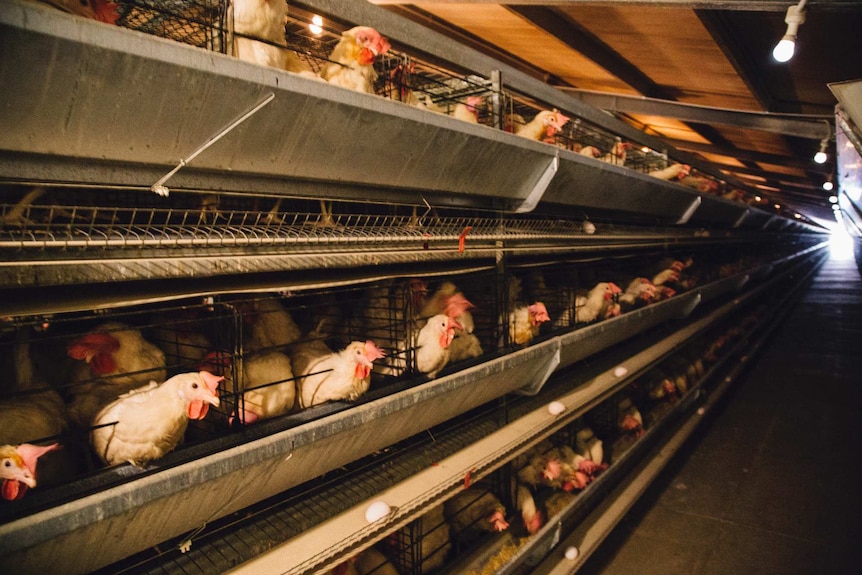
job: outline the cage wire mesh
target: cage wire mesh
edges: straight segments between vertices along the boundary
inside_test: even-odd
[[[228,0],[114,0],[118,17],[115,24],[123,27],[217,52],[225,52],[226,40],[226,17],[228,13]]]
[[[451,537],[449,531],[449,526],[444,517],[443,505],[439,504],[429,509],[421,516],[402,528],[394,532],[386,541],[388,545],[388,550],[393,562],[401,574],[420,575],[433,572],[445,565],[452,549]]]

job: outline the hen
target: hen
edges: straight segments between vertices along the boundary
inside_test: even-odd
[[[449,362],[450,352],[449,348],[454,338],[455,330],[463,326],[450,316],[445,314],[439,314],[429,318],[416,335],[415,356],[416,369],[421,373],[427,374],[429,378],[434,378],[445,366]]]
[[[375,360],[384,357],[384,353],[370,340],[365,342],[355,341],[339,352],[334,352],[319,338],[293,345],[290,350],[290,356],[296,378],[299,397],[299,408],[306,408],[330,401],[345,400],[354,401],[367,391],[370,385],[372,365]]]
[[[623,312],[629,311],[652,303],[657,297],[657,288],[648,278],[638,277],[631,281],[624,292],[619,297],[619,302],[622,307]]]
[[[69,430],[65,404],[56,390],[46,386],[40,386],[34,376],[33,363],[30,356],[30,327],[22,327],[15,331],[14,340],[7,348],[4,341],[0,366],[5,372],[8,396],[0,399],[0,445],[12,445],[40,443],[48,438],[52,440],[68,434]],[[59,453],[53,454],[42,463],[42,485],[51,485],[69,481],[78,471],[78,453],[71,453],[68,448]],[[67,437],[63,437],[64,443],[68,443]],[[31,469],[35,473],[35,462]]]
[[[320,77],[332,84],[353,90],[373,94],[377,74],[373,66],[376,58],[386,53],[390,48],[389,42],[380,35],[375,29],[365,26],[358,26],[344,32],[340,40],[333,50],[329,57],[329,62],[320,70]]]
[[[577,322],[589,323],[599,318],[604,319],[615,295],[620,294],[622,290],[612,282],[601,282],[595,285],[586,295],[579,295],[575,301],[575,318]]]
[[[520,512],[524,527],[530,535],[537,533],[544,523],[544,518],[542,512],[537,506],[531,490],[526,486],[521,484],[517,484],[516,489],[516,506]]]
[[[60,447],[57,443],[47,446],[37,446],[24,443],[16,446],[8,445],[0,446],[0,481],[0,496],[6,500],[14,500],[22,498],[29,488],[37,487],[37,459],[43,455]]]
[[[255,351],[269,349],[279,349],[298,341],[301,337],[302,333],[299,327],[277,298],[271,297],[254,301],[242,302],[237,306],[242,314],[243,321],[247,328],[244,346],[245,351]]]
[[[484,98],[480,96],[469,96],[464,103],[458,102],[455,106],[452,112],[452,116],[457,119],[471,123],[478,123],[479,113],[479,106],[484,102]]]
[[[452,282],[446,281],[439,287],[437,291],[424,302],[420,312],[420,317],[428,317],[440,314],[446,314],[457,322],[448,350],[449,354],[448,363],[454,363],[482,355],[483,351],[478,337],[474,333],[475,325],[470,309],[472,305]]]
[[[68,406],[68,414],[70,421],[82,427],[89,427],[94,416],[106,405],[123,393],[146,384],[153,380],[164,380],[166,376],[166,365],[164,352],[144,338],[139,330],[118,322],[107,322],[69,343],[66,350],[68,356],[81,362],[76,365],[71,375],[72,386]]]
[[[150,461],[161,457],[175,449],[182,439],[190,419],[204,419],[210,405],[218,407],[219,401],[217,387],[222,378],[205,371],[179,374],[160,384],[153,381],[118,398],[99,412],[94,421],[97,426],[90,433],[91,444],[101,460],[109,465],[125,462],[142,467]]]
[[[539,334],[542,323],[550,321],[550,317],[543,302],[535,302],[534,304],[528,305],[518,305],[509,314],[508,320],[510,341],[516,345],[528,345]]]
[[[515,122],[513,128],[515,134],[530,139],[540,141],[547,141],[549,138],[553,143],[553,138],[563,127],[570,119],[556,110],[550,111],[546,110],[538,113],[530,122],[525,124]]]
[[[589,145],[582,147],[578,154],[598,159],[607,163],[622,166],[625,164],[627,150],[632,147],[632,143],[617,141],[608,153],[603,155],[601,151],[597,147]]]
[[[506,509],[496,496],[481,483],[468,489],[462,491],[444,503],[444,514],[451,528],[452,537],[463,544],[470,544],[487,532],[500,532],[506,530],[509,526],[506,520]]]
[[[688,175],[691,169],[689,165],[676,163],[678,164],[673,164],[665,168],[651,171],[648,174],[659,179],[670,181],[671,180],[680,179]]]
[[[269,351],[256,354],[250,354],[242,363],[243,374],[241,380],[235,391],[243,395],[239,406],[229,406],[230,415],[229,424],[237,417],[241,423],[247,424],[272,418],[290,411],[295,404],[296,388],[290,358],[279,351]],[[233,389],[230,360],[227,353],[213,352],[206,357],[199,367],[226,378],[226,389]]]
[[[233,0],[234,40],[234,55],[243,60],[274,67],[301,74],[310,77],[316,77],[309,67],[293,51],[288,49],[285,37],[285,23],[288,11],[286,0]]]
[[[586,459],[600,466],[603,464],[604,453],[602,440],[597,438],[591,428],[585,427],[578,431],[576,435],[574,448],[575,452],[582,456]]]

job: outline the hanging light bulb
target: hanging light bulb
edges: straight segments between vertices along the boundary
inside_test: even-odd
[[[823,164],[827,161],[828,157],[826,151],[828,143],[828,138],[824,138],[821,142],[819,150],[814,157],[814,161],[819,164]]]
[[[832,182],[828,180],[826,180],[822,185],[823,189],[827,191],[831,191],[834,187]]]
[[[838,202],[838,197],[833,195],[828,198],[828,201],[833,204],[837,204]]]
[[[773,58],[777,61],[782,63],[787,62],[791,59],[795,51],[795,36],[787,34],[782,37],[782,38],[776,45],[773,50]]]
[[[787,29],[785,34],[773,49],[773,58],[779,62],[787,62],[793,57],[795,50],[795,44],[798,28],[805,20],[806,13],[804,9],[807,0],[801,0],[798,5],[793,5],[788,8],[785,18]]]
[[[309,26],[309,29],[313,34],[318,35],[322,33],[322,28],[323,22],[322,17],[318,15],[314,15],[312,18],[312,22]]]

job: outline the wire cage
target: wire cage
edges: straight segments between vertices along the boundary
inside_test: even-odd
[[[491,126],[495,125],[493,111],[491,107],[492,95],[491,80],[475,74],[458,74],[402,53],[390,53],[381,59],[378,67],[382,84],[380,94],[388,98],[422,109],[447,115],[453,115],[472,122]],[[468,111],[474,115],[471,121],[464,114]]]
[[[420,575],[433,572],[440,569],[448,560],[452,550],[452,546],[449,525],[445,520],[442,503],[430,509],[423,515],[402,528],[391,534],[387,541],[390,555],[394,564],[402,575]]]
[[[228,13],[228,0],[114,0],[117,16],[116,25],[149,34],[206,49],[224,53],[226,49],[226,20]]]
[[[494,280],[486,274],[474,274],[467,276],[451,276],[425,279],[421,277],[397,278],[349,290],[341,300],[350,302],[344,309],[343,329],[337,334],[341,344],[358,339],[369,338],[387,354],[375,363],[374,372],[387,380],[420,374],[436,375],[442,368],[455,369],[456,365],[494,350],[496,302],[491,294],[475,287]],[[434,329],[427,321],[437,315],[448,315],[448,299],[459,293],[471,304],[466,313],[454,318],[459,323],[448,349],[448,360],[431,371],[423,365],[417,354],[423,340],[423,333]]]

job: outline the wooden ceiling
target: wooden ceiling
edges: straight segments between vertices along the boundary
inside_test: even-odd
[[[821,134],[828,134],[827,121],[834,135],[834,109],[836,101],[826,84],[862,78],[862,1],[809,0],[806,7],[806,22],[799,27],[796,57],[785,65],[771,59],[771,48],[785,32],[784,14],[793,2],[734,0],[683,2],[676,0],[521,0],[516,2],[371,0],[493,56],[564,90],[579,94],[585,91],[651,98],[666,102],[770,114],[805,114],[800,119],[824,122]],[[826,165],[817,165],[812,160],[822,137],[802,137],[709,118],[693,121],[672,107],[658,108],[650,113],[628,110],[625,105],[611,111],[624,120],[708,161],[749,186],[785,199],[787,204],[818,222],[833,221],[827,192],[822,189],[824,179],[837,181],[833,153]]]

